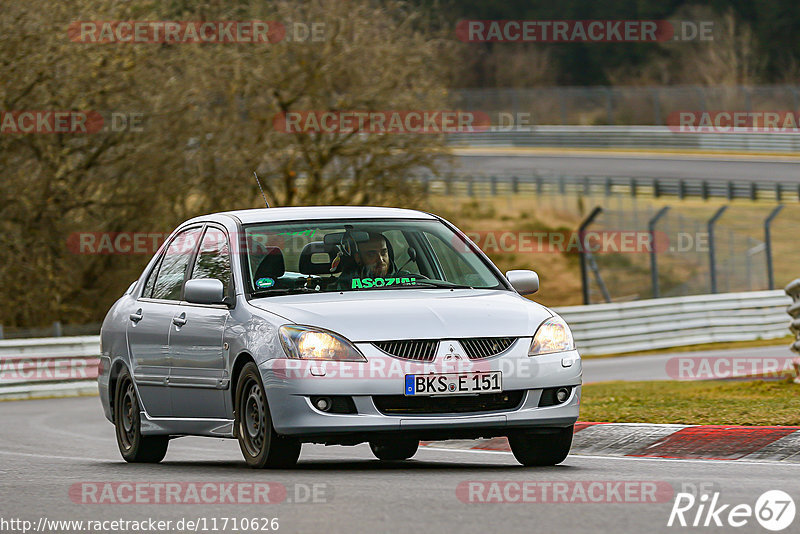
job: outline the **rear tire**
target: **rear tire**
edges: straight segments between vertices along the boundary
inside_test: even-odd
[[[563,428],[532,431],[519,431],[508,436],[511,451],[518,462],[525,466],[550,466],[558,464],[565,460],[570,450],[574,426]]]
[[[117,442],[121,455],[127,462],[136,463],[158,463],[163,459],[167,451],[169,440],[169,436],[142,436],[141,431],[140,406],[133,381],[128,370],[124,368],[118,377],[115,392],[114,417]]]
[[[236,398],[235,424],[240,448],[247,465],[254,468],[290,468],[296,464],[300,454],[301,444],[298,440],[278,435],[273,426],[265,392],[256,363],[248,362],[242,369],[236,388]]]
[[[392,461],[405,460],[411,458],[417,452],[419,445],[419,440],[396,440],[392,441],[370,441],[370,447],[374,455],[379,459],[385,461]]]

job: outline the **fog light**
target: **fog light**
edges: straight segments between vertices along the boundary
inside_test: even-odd
[[[567,388],[559,388],[556,392],[556,399],[558,403],[562,403],[564,402],[569,398],[570,394],[570,390]]]
[[[318,397],[314,399],[314,403],[315,407],[321,411],[327,412],[331,408],[332,404],[332,400],[327,397]]]

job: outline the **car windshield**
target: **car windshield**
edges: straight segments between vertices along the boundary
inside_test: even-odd
[[[475,248],[439,220],[357,220],[353,221],[331,221],[251,224],[245,227],[246,261],[250,294],[257,296],[270,296],[290,293],[448,288],[480,288],[507,289],[485,260],[475,253]]]

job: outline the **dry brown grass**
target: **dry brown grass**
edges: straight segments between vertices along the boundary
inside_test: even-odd
[[[505,232],[561,231],[568,232],[576,229],[580,223],[580,216],[562,209],[546,199],[539,202],[532,196],[515,195],[504,197],[481,198],[432,196],[425,208],[449,220],[466,232],[482,232],[486,231]],[[489,250],[487,254],[503,272],[513,269],[533,269],[540,275],[541,288],[532,299],[548,306],[578,305],[582,303],[579,260],[577,255],[553,253],[513,253]]]
[[[590,207],[605,201],[601,196],[583,200],[580,206],[574,197],[546,197],[538,199],[530,193],[504,196],[472,198],[468,197],[432,195],[422,208],[443,216],[467,233],[478,231],[516,232],[533,231],[569,231],[576,230],[583,216]],[[501,270],[520,269],[532,269],[538,272],[542,285],[534,300],[549,306],[577,305],[582,303],[579,258],[574,254],[540,253],[512,253],[488,250],[488,255]],[[723,228],[760,240],[764,240],[763,221],[775,206],[771,203],[737,200],[729,203],[718,199],[706,201],[698,199],[679,200],[674,198],[654,199],[636,199],[637,209],[643,212],[650,207],[655,211],[666,205],[671,206],[673,212],[701,221],[707,221],[720,206],[728,204],[728,210],[718,223]],[[776,288],[781,288],[800,275],[799,256],[795,233],[800,224],[800,204],[788,203],[772,225],[773,255]],[[608,209],[632,209],[631,199],[610,200]],[[670,272],[661,274],[681,279],[691,273],[673,265]]]

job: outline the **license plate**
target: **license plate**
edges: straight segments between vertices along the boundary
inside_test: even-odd
[[[502,377],[500,371],[477,373],[454,373],[405,375],[405,396],[424,395],[451,395],[473,393],[502,392]]]

